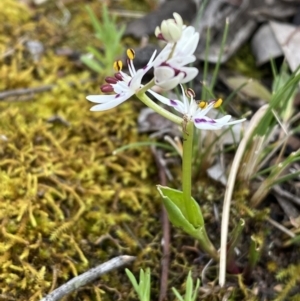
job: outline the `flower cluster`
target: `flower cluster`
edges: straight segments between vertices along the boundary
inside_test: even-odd
[[[205,104],[202,102],[198,103],[192,90],[188,90],[186,97],[184,92],[181,100],[171,100],[151,90],[151,88],[155,85],[165,90],[170,90],[179,85],[189,82],[195,78],[198,73],[198,68],[187,66],[196,60],[194,53],[197,47],[199,40],[199,33],[195,31],[195,27],[183,25],[183,20],[179,14],[173,13],[174,19],[169,19],[162,22],[161,26],[156,28],[155,33],[158,39],[164,40],[167,43],[163,50],[156,56],[156,51],[154,52],[146,66],[138,70],[135,69],[133,62],[135,54],[133,49],[127,49],[129,75],[122,71],[122,61],[116,61],[114,65],[116,72],[114,77],[105,77],[105,84],[101,86],[101,92],[106,93],[112,92],[115,94],[109,95],[93,95],[87,96],[88,100],[97,104],[90,109],[93,111],[101,111],[108,110],[115,107],[135,95],[137,95],[141,100],[140,91],[151,93],[155,98],[163,104],[170,106],[182,114],[182,121],[192,121],[197,128],[211,130],[216,130],[221,128],[226,125],[231,125],[245,120],[230,121],[231,116],[227,115],[218,119],[212,119],[206,116],[211,109],[220,105],[221,101],[211,101]],[[153,68],[154,79],[144,86],[142,84],[142,80],[145,74]],[[162,113],[164,109],[154,106],[157,112]],[[174,119],[169,118],[171,113],[163,115],[173,121]],[[152,101],[148,98],[148,104]]]

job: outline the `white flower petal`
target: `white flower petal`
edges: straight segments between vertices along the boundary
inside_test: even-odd
[[[195,116],[192,118],[194,123],[197,128],[205,130],[217,130],[222,128],[222,127],[235,124],[240,123],[246,120],[247,119],[234,120],[236,121],[229,122],[230,118],[231,120],[231,115],[226,115],[221,118],[217,119],[212,119],[208,117],[204,116],[198,117]]]
[[[175,71],[174,69],[167,66],[162,66],[155,68],[154,73],[155,80],[157,83],[173,78],[175,75]]]
[[[182,32],[182,28],[179,28],[176,23],[170,23],[169,26],[169,32],[171,39],[170,37],[170,41],[174,41],[175,42],[179,40],[181,36]]]
[[[195,61],[196,59],[197,58],[193,55],[188,55],[190,56],[185,56],[183,57],[179,56],[175,56],[168,60],[168,64],[172,65],[175,64],[181,66],[189,64]]]
[[[125,95],[118,97],[113,100],[109,102],[107,102],[97,105],[93,106],[90,110],[91,111],[103,111],[111,109],[117,106],[127,100],[131,95]]]
[[[200,33],[196,33],[184,44],[186,45],[182,45],[182,52],[189,54],[193,54],[195,51],[198,45],[200,35],[198,34]]]
[[[86,99],[92,102],[97,103],[104,103],[112,101],[116,98],[116,95],[90,95],[86,97]]]
[[[165,97],[151,90],[148,90],[149,94],[150,93],[158,100],[162,103],[164,104],[172,107],[179,112],[183,114],[184,114],[185,110],[184,104],[181,101],[177,100],[172,100]]]
[[[161,65],[161,64],[167,60],[171,50],[172,50],[172,48],[168,46],[171,44],[168,44],[158,55],[154,60],[153,63],[153,67],[157,67]]]
[[[142,77],[143,77],[145,73],[144,70],[140,69],[141,70],[138,70],[136,74],[132,79],[129,85],[130,89],[134,90],[135,91],[140,88],[141,84]]]
[[[219,121],[221,120],[216,120],[209,118],[205,116],[200,117],[202,118],[193,118],[193,121],[195,125],[198,129],[207,130],[217,130],[221,128],[225,125],[226,125],[226,122]],[[231,117],[230,115],[226,115],[228,116],[223,116],[225,117],[229,116],[229,120]]]
[[[179,73],[178,75],[174,77],[160,82],[155,79],[155,84],[162,88],[162,89],[166,90],[170,90],[176,87],[181,81],[184,76],[184,74],[183,73]]]
[[[128,83],[131,79],[131,76],[128,75],[122,71],[119,71],[119,72],[122,76],[124,82]]]
[[[154,60],[157,52],[157,50],[155,50],[152,55],[148,63],[143,69],[144,70],[146,70],[145,73],[151,68],[152,68],[153,64],[154,64]]]
[[[231,115],[226,115],[218,119],[215,119],[216,122],[220,124],[228,124],[229,120],[231,119]]]
[[[176,22],[177,26],[181,27],[183,26],[183,22],[182,18],[178,13],[174,12],[173,15],[174,19]]]
[[[180,113],[186,114],[189,110],[190,103],[189,102],[186,96],[185,97],[185,92],[183,87],[180,83],[181,91],[182,91],[183,103],[184,108],[182,112]]]
[[[232,125],[240,123],[246,121],[246,118],[242,118],[244,119],[235,120],[227,123],[227,125]]]
[[[115,93],[118,94],[120,94],[124,92],[125,91],[129,90],[129,81],[128,83],[126,82],[121,81],[117,82],[118,83],[112,85]]]
[[[184,78],[179,82],[181,83],[185,83],[189,82],[197,76],[198,72],[199,72],[197,68],[193,67],[185,67],[187,68],[182,68],[181,71],[181,73],[184,69],[185,74]]]

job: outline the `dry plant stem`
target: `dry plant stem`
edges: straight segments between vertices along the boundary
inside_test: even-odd
[[[287,191],[282,189],[280,186],[281,185],[273,185],[270,189],[277,195],[283,198],[288,201],[292,202],[297,205],[300,205],[300,197],[291,193]],[[259,176],[260,177],[256,177],[261,181],[263,181],[265,180],[263,177]]]
[[[125,265],[132,262],[135,258],[134,256],[122,255],[124,256],[119,256],[112,259],[76,277],[75,277],[63,285],[56,289],[52,292],[39,301],[57,301],[76,290],[80,287],[92,282],[102,275],[115,269]]]
[[[278,229],[292,238],[293,238],[297,235],[279,223],[272,219],[268,217],[266,220],[272,225]]]
[[[162,206],[162,216],[163,238],[163,254],[161,262],[161,275],[160,284],[159,301],[165,300],[167,296],[168,284],[168,277],[170,257],[170,223],[168,217],[167,212],[164,206]],[[152,151],[155,157],[156,164],[158,168],[159,174],[160,183],[163,187],[167,185],[166,173],[163,165],[162,167],[159,153],[153,147]]]
[[[168,287],[168,277],[169,273],[170,257],[170,224],[167,213],[166,209],[162,205],[162,215],[163,237],[163,256],[161,262],[161,275],[160,284],[159,301],[161,301],[166,300]]]
[[[275,186],[272,186],[271,190],[277,194],[285,199],[294,203],[298,205],[300,205],[300,197],[299,197],[296,195],[294,195],[289,192],[284,190],[278,185],[273,185]]]
[[[219,284],[222,288],[225,285],[226,275],[227,244],[228,230],[231,200],[237,173],[247,144],[251,136],[257,125],[264,116],[267,109],[268,109],[268,105],[264,105],[259,109],[253,117],[249,125],[248,129],[240,143],[233,161],[229,175],[228,181],[225,193],[223,206],[221,228],[221,236],[220,259],[219,280]]]
[[[53,84],[48,84],[50,85],[45,85],[37,87],[31,88],[18,89],[5,91],[0,93],[0,100],[2,100],[9,97],[15,97],[22,96],[28,94],[32,94],[39,93],[43,92],[48,91],[54,88],[56,86]]]

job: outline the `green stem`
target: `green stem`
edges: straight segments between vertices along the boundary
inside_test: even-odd
[[[193,142],[194,130],[194,126],[193,122],[188,121],[183,127],[183,147],[182,170],[182,185],[184,204],[188,220],[192,224],[196,227],[197,220],[196,211],[192,209],[191,202],[191,188],[192,166]]]
[[[146,92],[154,86],[155,84],[154,77],[153,79],[141,88],[138,90],[137,95],[141,95],[146,93],[144,92]]]
[[[188,120],[183,126],[183,147],[182,170],[182,180],[183,200],[187,219],[194,227],[198,229],[196,236],[194,236],[199,242],[201,248],[216,260],[218,259],[219,255],[215,248],[209,239],[206,232],[204,224],[199,225],[199,218],[197,215],[199,211],[193,205],[191,193],[192,166],[193,146],[194,127],[194,123]],[[202,214],[200,209],[201,216]]]
[[[219,259],[219,254],[216,250],[214,246],[210,240],[207,234],[204,225],[200,234],[199,232],[197,237],[195,237],[198,241],[201,249],[208,254],[216,261],[220,260]]]
[[[136,95],[145,105],[152,109],[156,112],[162,116],[175,123],[179,125],[181,125],[183,121],[183,119],[172,113],[168,111],[162,107],[157,104],[149,98],[146,94],[142,93],[139,90]]]

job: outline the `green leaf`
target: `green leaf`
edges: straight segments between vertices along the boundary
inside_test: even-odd
[[[88,46],[87,49],[88,52],[92,54],[95,58],[101,62],[103,62],[105,58],[104,57],[97,49],[91,46]]]
[[[190,270],[186,281],[186,287],[185,300],[191,300],[193,291],[193,281],[191,276],[191,272]]]
[[[151,277],[150,270],[151,269],[147,268],[144,275],[144,284],[142,289],[143,291],[143,300],[151,301],[150,300],[150,291]]]
[[[81,61],[85,64],[91,69],[96,72],[101,73],[103,70],[103,68],[98,62],[91,58],[87,55],[82,55],[80,58]]]
[[[193,289],[194,283],[193,285],[193,280],[191,275],[191,271],[190,271],[187,278],[186,283],[186,287],[185,292],[186,290],[184,297],[180,295],[176,288],[172,287],[172,290],[178,300],[183,301],[194,301],[197,299],[199,287],[200,285],[200,281],[198,278],[196,281],[196,285],[195,289]]]
[[[179,301],[184,301],[183,297],[181,296],[177,290],[173,287],[172,286],[172,290],[176,297]]]
[[[98,60],[91,60],[91,58],[82,57],[82,62],[86,64],[90,68],[95,71],[99,73],[103,73],[110,72],[113,64],[116,58],[120,56],[123,51],[123,47],[121,41],[120,43],[124,30],[125,32],[125,26],[117,26],[115,18],[112,16],[110,16],[108,9],[106,5],[102,5],[102,14],[99,21],[96,15],[93,11],[88,5],[86,8],[88,13],[93,27],[95,32],[95,36],[98,41],[92,41],[97,45],[101,44],[103,51],[99,52],[95,47],[91,47],[87,50]]]
[[[167,212],[169,219],[173,225],[182,229],[188,234],[198,240],[201,248],[215,259],[218,259],[218,254],[215,248],[211,242],[208,237],[205,229],[204,222],[201,211],[199,206],[193,198],[191,198],[191,202],[192,210],[197,213],[195,224],[197,225],[195,226],[191,223],[183,213],[185,210],[183,206],[183,193],[180,191],[166,187],[158,185],[157,187],[159,191],[163,198],[163,202]]]
[[[195,301],[198,295],[199,288],[200,286],[200,282],[199,278],[197,278],[196,285],[193,295],[191,300],[194,301]]]
[[[139,295],[139,286],[137,282],[135,277],[130,270],[126,269],[125,270],[125,271],[133,286],[137,294]]]
[[[180,209],[167,197],[163,197],[163,202],[167,212],[168,216],[169,219],[174,226],[181,228],[187,233],[191,235],[191,236],[195,236],[196,235],[196,231],[192,224],[188,221],[182,213]]]
[[[96,16],[90,6],[86,6],[86,8],[88,12],[90,18],[94,29],[97,34],[100,34],[102,30],[102,28],[101,24],[98,20]]]
[[[191,225],[187,218],[186,210],[184,204],[183,196],[183,192],[178,190],[167,187],[164,187],[159,185],[157,187],[160,193],[163,198],[165,204],[165,199],[168,198],[179,210],[187,222]],[[197,218],[196,223],[197,229],[198,227],[202,227],[204,226],[204,222],[202,214],[200,207],[196,201],[191,196],[190,205],[191,206],[193,211],[196,211]],[[168,203],[168,207],[172,208],[170,206]],[[173,222],[172,223],[175,225]]]

